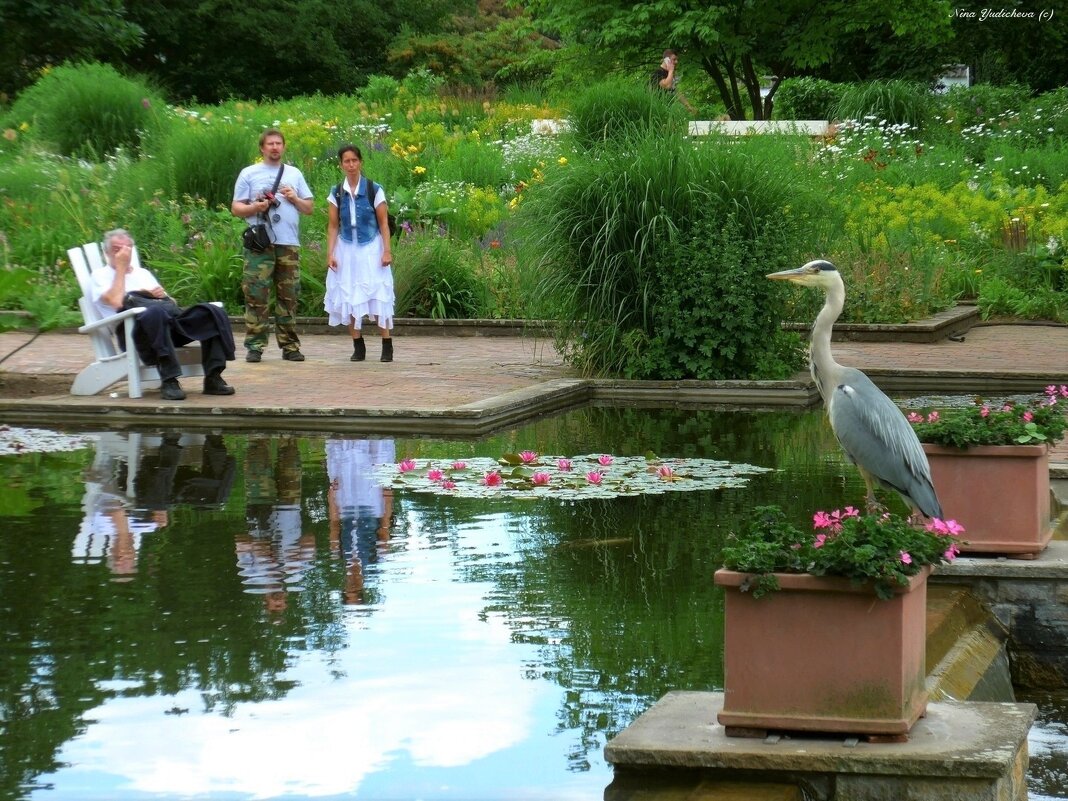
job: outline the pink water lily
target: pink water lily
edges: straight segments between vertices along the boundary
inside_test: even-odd
[[[494,470],[486,473],[481,481],[482,485],[493,487],[500,486],[502,482],[502,478],[499,472]]]
[[[587,480],[590,484],[599,485],[602,483],[603,477],[603,473],[599,471],[591,471],[586,473]]]
[[[465,461],[454,461],[451,466],[452,469],[457,470],[461,470],[466,469],[467,465]]]
[[[550,483],[551,475],[546,472],[535,472],[532,477],[532,483],[537,486],[546,486]]]
[[[416,462],[412,459],[404,459],[398,464],[398,468],[399,472],[403,473],[411,471],[416,469]]]
[[[603,454],[598,457],[598,462],[603,466],[608,466],[613,463],[614,459],[611,455]]]
[[[561,458],[557,460],[557,467],[560,471],[565,472],[569,472],[572,468],[572,463],[570,459],[566,458]]]
[[[663,465],[658,468],[657,473],[660,478],[665,479],[670,479],[674,476],[674,472],[671,466]]]
[[[519,453],[519,457],[524,464],[529,464],[538,460],[538,453],[526,450]]]
[[[430,469],[427,474],[427,478],[431,481],[440,481],[444,478],[444,474],[442,470],[438,469]]]
[[[442,488],[448,490],[454,489],[456,486],[456,482],[447,479],[441,482]]]

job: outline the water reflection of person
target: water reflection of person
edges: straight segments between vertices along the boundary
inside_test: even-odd
[[[327,440],[326,445],[327,472],[330,482],[328,496],[329,533],[331,553],[344,559],[346,566],[343,596],[346,603],[357,604],[363,601],[364,576],[367,565],[377,561],[379,545],[390,540],[393,493],[392,489],[384,488],[375,481],[373,472],[376,465],[390,463],[395,460],[395,445],[393,440]]]
[[[272,457],[272,446],[276,441],[269,436],[254,435],[249,438],[245,463],[246,519],[248,530],[236,536],[237,563],[246,593],[263,595],[265,608],[272,614],[282,613],[288,605],[288,593],[301,591],[303,576],[314,557],[314,537],[304,533],[301,514],[301,463],[298,441],[292,436],[279,436]]]
[[[236,461],[227,451],[222,436],[218,434],[208,434],[201,445],[184,445],[179,434],[164,434],[159,450],[143,455],[134,478],[134,488],[137,506],[154,512],[163,525],[167,525],[170,506],[176,503],[202,507],[218,506],[226,501],[231,490],[236,470]],[[183,454],[191,453],[195,457],[196,451],[200,451],[200,466],[183,464]]]

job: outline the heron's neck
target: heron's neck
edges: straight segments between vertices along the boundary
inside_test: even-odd
[[[834,323],[841,314],[844,304],[844,287],[840,282],[826,289],[825,302],[814,323],[811,334],[810,353],[810,369],[821,395],[826,396],[825,389],[834,389],[824,385],[831,377],[837,375],[842,368],[833,358],[831,350],[832,329]]]

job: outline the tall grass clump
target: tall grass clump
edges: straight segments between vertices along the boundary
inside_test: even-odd
[[[652,134],[553,170],[522,204],[520,254],[531,261],[525,268],[539,271],[546,306],[556,309],[561,325],[557,341],[567,360],[585,372],[641,378],[770,378],[790,373],[798,364],[795,340],[780,332],[781,294],[762,277],[769,271],[794,265],[805,247],[820,247],[818,216],[794,177],[795,155],[786,139],[730,144],[712,137],[696,142],[679,135]],[[809,242],[799,240],[802,229],[811,234]]]
[[[87,63],[64,65],[51,70],[18,97],[6,118],[13,127],[27,123],[34,139],[52,147],[60,154],[99,160],[118,149],[139,150],[145,133],[157,126],[157,116],[163,109],[163,99],[142,79],[122,76],[110,65]]]
[[[874,81],[849,85],[844,92],[836,110],[835,118],[860,120],[871,118],[894,125],[906,124],[922,128],[930,117],[932,105],[932,95],[924,84],[896,79],[882,81]]]
[[[846,86],[822,79],[807,76],[785,79],[774,94],[774,115],[776,119],[795,120],[828,120],[834,118]]]
[[[186,195],[203,198],[209,207],[224,206],[228,208],[232,199],[234,182],[238,173],[254,159],[256,141],[246,128],[224,124],[189,123],[181,120],[175,122],[162,140],[157,158],[158,162],[166,172],[166,184],[172,196]]]
[[[424,232],[404,236],[396,244],[397,258],[394,265],[395,313],[397,317],[421,317],[438,319],[479,317],[486,304],[485,287],[479,279],[476,267],[465,250],[457,248],[445,238],[434,233]]]
[[[662,92],[650,90],[647,85],[631,80],[610,80],[591,86],[576,97],[572,104],[569,119],[571,135],[575,143],[580,149],[588,151],[611,142],[642,135],[648,130],[664,135],[686,130],[686,110],[671,97]]]

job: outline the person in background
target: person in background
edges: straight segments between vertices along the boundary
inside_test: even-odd
[[[393,361],[393,345],[390,332],[393,326],[395,294],[391,267],[392,261],[387,203],[382,188],[362,175],[362,154],[355,145],[345,144],[338,151],[340,166],[346,178],[330,192],[327,237],[327,271],[324,305],[331,326],[346,324],[353,341],[352,362],[366,359],[366,346],[361,334],[362,319],[365,315],[378,323],[382,343],[381,362]]]
[[[678,77],[676,73],[678,64],[678,56],[674,50],[666,49],[659,67],[653,72],[652,81],[653,88],[662,91],[678,98],[681,103],[692,113],[696,111],[682,93],[677,91]]]
[[[144,364],[157,366],[161,381],[160,395],[163,400],[184,400],[186,395],[177,378],[183,373],[175,349],[195,340],[201,342],[201,358],[204,374],[203,393],[210,395],[233,395],[235,391],[222,377],[227,361],[235,359],[235,347],[229,319],[223,309],[210,303],[199,303],[175,314],[160,306],[149,307],[137,316],[133,332],[134,344]],[[164,298],[168,295],[154,275],[133,260],[134,240],[125,229],[115,229],[105,234],[104,248],[107,265],[93,270],[91,276],[93,301],[103,316],[109,316],[124,308],[127,292],[144,291],[156,298]],[[118,326],[115,331],[121,347],[126,348],[124,327]]]
[[[299,169],[292,165],[282,165],[286,142],[281,132],[274,128],[264,131],[259,141],[263,161],[244,168],[236,180],[231,208],[232,214],[243,219],[258,218],[266,221],[272,245],[260,254],[244,249],[244,269],[242,285],[246,306],[245,316],[246,336],[244,341],[247,362],[259,363],[268,341],[267,331],[271,286],[275,291],[275,333],[284,360],[296,362],[304,361],[295,322],[300,290],[300,258],[299,225],[300,215],[311,215],[314,202],[312,193]],[[271,194],[277,181],[278,191]]]

